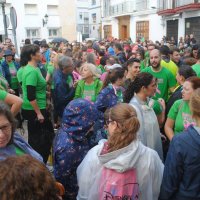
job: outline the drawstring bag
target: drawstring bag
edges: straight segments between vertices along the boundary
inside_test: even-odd
[[[119,199],[134,200],[138,200],[139,198],[139,185],[137,181],[136,172],[135,168],[122,173],[120,173],[114,170],[110,169],[104,167],[102,171],[99,190],[99,200]]]

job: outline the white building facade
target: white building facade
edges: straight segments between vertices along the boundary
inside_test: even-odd
[[[94,38],[98,39],[98,40],[102,38],[102,34],[101,30],[102,32],[101,24],[102,16],[101,12],[102,6],[102,0],[89,0],[89,21],[90,27],[89,34],[90,38]]]
[[[200,42],[200,0],[159,0],[159,4],[158,9],[159,7],[158,14],[162,17],[164,28],[164,35],[168,37],[168,38],[173,37],[178,41],[180,37],[185,37],[183,36],[193,34],[197,41],[198,42]]]
[[[65,16],[63,13],[67,11],[66,3],[62,0],[47,0],[43,1],[39,0],[18,0],[20,1],[14,0],[6,0],[5,9],[6,14],[9,18],[10,14],[10,7],[14,7],[16,11],[17,15],[17,26],[16,33],[18,46],[27,38],[31,39],[32,41],[45,39],[50,42],[53,38],[62,36],[64,37],[67,35],[64,32],[66,28],[65,25],[70,25],[69,21],[74,24],[74,28],[71,28],[70,32],[76,34],[76,27],[75,10],[74,11],[74,17],[66,18],[65,21],[69,22],[64,24],[63,19]],[[3,23],[0,23],[0,35],[3,36],[4,34],[2,11],[0,13],[0,21]],[[12,28],[11,23],[8,28],[8,37],[13,38],[12,32]],[[76,6],[71,5],[71,9],[75,9],[75,7]],[[64,11],[60,7],[65,7],[66,9]],[[65,38],[70,40],[71,38]]]
[[[116,38],[125,39],[131,38],[134,42],[138,38],[142,38],[154,41],[162,39],[164,31],[161,17],[157,15],[157,9],[158,4],[157,0],[103,0],[102,5],[103,12],[102,28],[103,38],[107,38],[112,36]]]
[[[80,41],[84,40],[85,38],[89,38],[89,30],[90,32],[89,25],[89,0],[76,0],[76,17],[77,29],[76,27],[77,33],[79,33],[81,34],[78,34],[78,36],[77,40]],[[80,37],[82,38],[79,38]]]

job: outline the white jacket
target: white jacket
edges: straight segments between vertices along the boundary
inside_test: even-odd
[[[77,200],[98,200],[98,184],[100,179],[102,168],[104,167],[115,170],[120,173],[135,168],[136,170],[136,174],[139,185],[140,194],[139,199],[142,200],[158,200],[162,178],[163,172],[164,167],[157,153],[153,150],[149,148],[144,146],[140,141],[136,140],[126,147],[117,151],[101,155],[101,152],[105,141],[100,141],[99,145],[96,146],[90,150],[82,162],[79,166],[77,170],[77,174],[79,189]]]
[[[160,130],[157,118],[153,110],[150,106],[147,106],[145,102],[141,101],[136,95],[131,99],[130,103],[135,109],[137,113],[137,117],[139,120],[140,124],[140,128],[138,132],[138,139],[146,146],[156,151],[162,160],[163,160],[163,153],[161,137]]]

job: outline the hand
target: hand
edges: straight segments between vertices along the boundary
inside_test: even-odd
[[[166,105],[164,99],[160,98],[158,100],[164,111],[166,109]]]
[[[76,88],[78,84],[78,80],[76,80],[73,85],[74,88]]]
[[[38,115],[37,113],[37,118],[40,123],[43,123],[44,121],[44,117],[40,112]]]
[[[13,94],[15,94],[15,91],[11,89],[8,89],[8,93]]]

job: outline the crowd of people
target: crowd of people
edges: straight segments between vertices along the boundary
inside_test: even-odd
[[[15,48],[10,38],[6,38],[4,43],[0,44],[0,190],[0,199],[5,200],[54,199],[75,200],[132,199],[149,200],[200,200],[200,52],[200,48],[193,35],[174,43],[173,37],[169,43],[165,38],[160,42],[138,40],[134,44],[131,40],[123,41],[115,39],[81,43],[48,43],[44,40],[40,42],[36,41],[32,44],[27,38],[19,56],[16,55]],[[24,121],[27,121],[28,141],[18,132],[24,128]],[[46,167],[48,160],[53,157],[53,172]]]

